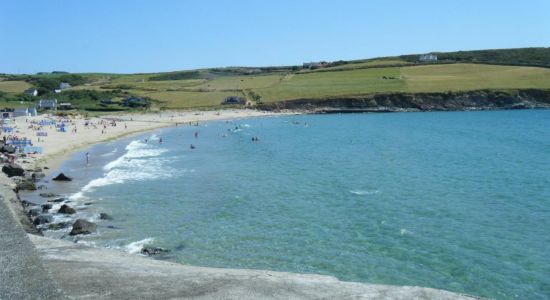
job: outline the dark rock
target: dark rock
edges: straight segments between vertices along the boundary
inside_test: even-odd
[[[49,167],[45,166],[44,169],[49,169]]]
[[[92,202],[88,202],[84,203],[85,206],[89,206],[93,204]]]
[[[96,231],[96,224],[83,219],[79,219],[77,220],[76,220],[72,227],[73,227],[70,233],[70,235],[86,234],[90,234]]]
[[[58,213],[65,214],[75,214],[76,212],[77,211],[73,208],[65,204],[63,204],[58,211]]]
[[[100,219],[105,220],[111,220],[112,218],[111,216],[106,213],[100,213],[99,216]]]
[[[34,170],[34,172],[42,172],[43,171],[41,167],[36,167]]]
[[[58,198],[52,199],[48,199],[47,202],[57,203],[64,202],[62,201],[66,200],[66,198],[60,197]]]
[[[67,176],[63,173],[60,173],[59,175],[52,179],[52,180],[57,181],[72,181],[72,178],[71,178]]]
[[[0,148],[0,152],[13,154],[14,152],[15,154],[15,147],[14,147],[11,145],[4,145]]]
[[[44,185],[41,185],[37,186],[38,191],[39,190],[46,189],[48,188]]]
[[[66,228],[68,225],[68,223],[64,222],[60,223],[55,223],[49,224],[47,229],[50,230],[58,230]]]
[[[42,197],[47,198],[56,197],[60,196],[58,194],[50,193],[40,193],[39,195]]]
[[[34,225],[39,225],[43,224],[50,223],[53,221],[53,217],[51,215],[45,214],[43,214],[36,217],[33,222]]]
[[[28,215],[31,216],[37,216],[41,214],[42,213],[42,209],[35,207],[28,210]]]
[[[25,171],[24,170],[20,165],[13,163],[7,163],[9,164],[5,164],[2,168],[2,170],[8,177],[19,176],[23,176]]]
[[[49,203],[44,203],[46,204],[42,204],[42,207],[41,205],[43,212],[48,212],[53,206],[53,205]]]
[[[169,250],[161,248],[155,247],[145,247],[141,249],[141,254],[151,256],[157,255],[162,253],[166,253],[170,251]]]

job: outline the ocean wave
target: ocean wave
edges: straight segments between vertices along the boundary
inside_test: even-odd
[[[370,195],[377,194],[381,191],[377,190],[350,190],[349,192],[356,195]]]
[[[178,171],[170,167],[171,159],[159,157],[168,150],[159,148],[154,145],[150,145],[138,140],[136,140],[129,143],[126,147],[127,152],[118,158],[106,164],[103,168],[104,172],[103,177],[97,178],[90,181],[78,192],[68,197],[74,201],[86,199],[85,193],[92,192],[99,187],[115,184],[120,184],[129,181],[140,181],[167,178],[187,170]]]
[[[134,242],[128,244],[123,247],[125,251],[131,254],[135,254],[140,253],[143,247],[144,246],[153,242],[154,239],[150,237],[148,238],[147,238]]]

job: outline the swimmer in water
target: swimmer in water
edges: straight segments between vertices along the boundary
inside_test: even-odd
[[[190,149],[195,149],[195,147],[192,143],[190,146]]]

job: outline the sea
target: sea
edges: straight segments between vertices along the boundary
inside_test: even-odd
[[[156,258],[185,264],[210,267],[258,269],[331,275],[341,280],[379,284],[423,286],[497,299],[548,299],[550,295],[550,110],[494,111],[307,115],[268,117],[180,125],[97,145],[71,156],[52,176],[62,172],[75,179],[69,183],[46,180],[46,189],[22,197],[35,201],[45,201],[38,194],[46,191],[63,194],[78,212],[71,216],[55,215],[56,222],[70,222],[76,218],[85,218],[98,223],[97,234],[73,237],[68,235],[70,228],[44,231],[47,236],[139,254],[142,247],[151,246],[170,250]],[[98,213],[107,213],[112,219],[101,220]]]

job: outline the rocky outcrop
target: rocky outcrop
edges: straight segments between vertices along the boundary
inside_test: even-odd
[[[57,197],[60,195],[53,193],[40,193],[39,195],[42,197],[46,198]]]
[[[89,234],[94,233],[96,230],[96,224],[83,219],[77,219],[73,225],[73,227],[70,233],[70,235]]]
[[[46,203],[41,205],[43,212],[48,212],[51,208],[52,210],[53,205],[49,203]]]
[[[538,108],[550,108],[550,90],[526,89],[505,91],[495,90],[487,90],[435,93],[391,93],[375,94],[319,99],[298,99],[256,105],[259,109],[272,110],[288,109],[293,110],[305,110],[317,112],[383,112],[406,111],[445,111],[468,110],[509,109]]]
[[[145,247],[141,249],[141,254],[149,256],[153,256],[156,255],[163,253],[169,252],[169,250],[157,247]]]
[[[75,214],[76,212],[77,211],[73,208],[65,204],[64,204],[59,208],[58,213],[63,214]]]
[[[35,225],[39,225],[53,222],[53,218],[51,215],[47,214],[41,214],[43,215],[38,215],[38,216],[34,218],[33,223]]]
[[[60,173],[59,175],[52,179],[52,180],[57,181],[72,181],[72,178],[71,178],[67,176],[63,173]]]
[[[111,216],[106,213],[100,213],[99,216],[100,219],[105,220],[111,220],[112,218]]]
[[[20,165],[13,163],[6,163],[2,168],[2,172],[4,172],[8,177],[19,176],[24,176],[25,170]]]

